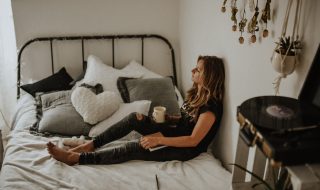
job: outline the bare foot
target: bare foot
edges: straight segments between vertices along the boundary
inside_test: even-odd
[[[80,153],[85,152],[93,152],[95,150],[93,142],[94,141],[90,141],[85,143],[70,149],[68,151]]]
[[[76,152],[73,152],[67,151],[58,147],[51,142],[48,142],[47,145],[47,149],[50,155],[57,160],[67,164],[69,165],[73,165],[78,163],[79,161],[80,154]]]

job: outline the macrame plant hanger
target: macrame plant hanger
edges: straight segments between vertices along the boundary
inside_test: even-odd
[[[297,1],[296,6],[296,11],[295,15],[293,28],[292,32],[292,36],[289,37],[292,39],[290,45],[285,54],[286,55],[281,55],[281,62],[280,64],[281,72],[278,77],[275,78],[273,85],[274,85],[275,95],[279,95],[279,90],[281,81],[284,77],[285,79],[287,75],[288,74],[284,73],[284,63],[287,56],[289,52],[291,46],[293,46],[293,49],[295,49],[295,44],[294,42],[299,40],[299,28],[301,9],[301,0],[295,0]],[[289,18],[290,12],[292,6],[293,0],[288,0],[288,4],[287,6],[286,13],[284,21],[282,28],[281,38],[280,39],[285,37],[286,36],[287,26]],[[295,51],[295,58],[294,65],[293,69],[295,69],[296,64],[298,61],[297,56]],[[271,60],[272,61],[275,52],[279,47],[280,43],[279,42],[273,52],[273,54]]]

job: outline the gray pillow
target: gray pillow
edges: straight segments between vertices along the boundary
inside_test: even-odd
[[[85,135],[87,136],[90,130],[91,126],[83,121],[83,118],[78,113],[73,106],[71,102],[71,90],[66,91],[60,91],[47,94],[37,95],[37,103],[38,123],[37,128],[38,132],[43,133],[50,133],[71,136]]]
[[[168,114],[172,114],[179,115],[180,111],[175,92],[174,86],[172,80],[169,78],[159,78],[137,79],[131,78],[119,77],[117,83],[118,88],[123,99],[123,101],[127,103],[139,100],[149,100],[152,102],[150,107],[149,116],[153,111],[153,107],[158,106],[166,106]]]

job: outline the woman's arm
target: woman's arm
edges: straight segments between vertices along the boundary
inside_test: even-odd
[[[154,147],[160,145],[164,145],[176,147],[194,147],[198,145],[202,139],[203,139],[210,129],[215,121],[215,116],[212,112],[208,111],[201,114],[200,115],[191,135],[190,136],[170,137],[143,137],[141,140],[141,145],[146,149]]]

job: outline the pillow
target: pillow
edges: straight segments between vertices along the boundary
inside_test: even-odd
[[[96,125],[92,128],[91,129],[89,135],[90,137],[94,137],[100,134],[110,127],[111,126],[119,121],[128,115],[133,112],[137,112],[146,115],[148,114],[151,102],[152,101],[142,100],[141,101],[137,101],[130,103],[121,103],[118,110],[110,117],[107,119],[102,121]]]
[[[141,77],[141,74],[133,73],[126,73],[122,71],[109,66],[103,63],[103,61],[99,58],[91,54],[88,58],[88,64],[85,75],[83,81],[83,82],[88,84],[90,85],[94,85],[98,83],[102,84],[103,88],[105,91],[109,91],[118,92],[117,87],[117,78],[121,76],[124,77],[132,77],[136,78]]]
[[[128,73],[133,73],[138,74],[142,76],[142,78],[163,78],[163,76],[153,72],[149,70],[136,61],[134,60],[133,60],[125,67],[120,71],[122,71]]]
[[[143,66],[135,60],[132,60],[127,66],[122,69],[122,71],[129,73],[132,73],[130,72],[141,75],[143,76],[141,78],[145,79],[148,78],[161,78],[165,77],[163,76],[151,71]],[[175,85],[175,90],[179,106],[180,107],[181,107],[184,101],[184,100],[180,92],[176,86]]]
[[[82,116],[84,121],[90,124],[95,124],[100,121],[105,119],[114,113],[119,107],[121,100],[119,96],[119,95],[114,92],[110,91],[105,91],[99,94],[96,94],[89,89],[85,87],[78,87],[72,92],[71,96],[71,100],[73,105],[79,114]]]
[[[50,133],[70,136],[87,135],[89,133],[91,126],[83,121],[82,117],[78,113],[72,105],[70,97],[72,92],[70,90],[66,91],[60,91],[46,94],[36,95],[37,103],[36,102],[37,109],[38,121],[36,125],[30,130],[44,133]]]
[[[73,81],[72,77],[68,74],[65,68],[64,67],[61,69],[56,73],[52,75],[37,82],[30,84],[22,85],[21,88],[28,93],[35,97],[35,94],[38,92],[46,92],[55,91],[68,90],[72,88],[73,87],[68,84]]]
[[[177,99],[179,107],[181,108],[184,102],[184,100],[180,92],[176,86],[175,87],[175,92]]]
[[[154,106],[163,106],[167,108],[167,113],[176,115],[180,114],[179,106],[176,98],[174,86],[170,78],[161,78],[139,79],[134,79],[130,78],[120,77],[117,82],[118,88],[120,92],[124,102],[131,102],[139,100],[148,100],[152,101],[149,113],[150,116]]]

